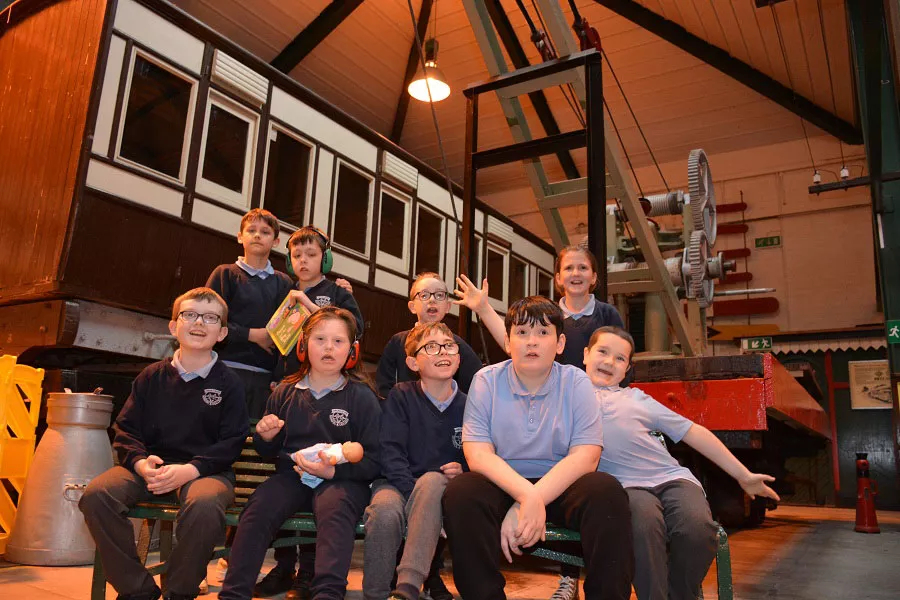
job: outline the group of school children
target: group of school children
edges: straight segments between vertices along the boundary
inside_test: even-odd
[[[275,472],[252,493],[228,542],[231,546],[219,599],[230,600],[286,593],[289,600],[340,599],[345,595],[358,522],[365,525],[363,593],[366,600],[453,600],[439,576],[444,543],[449,545],[455,585],[464,600],[505,599],[501,556],[510,561],[544,543],[548,523],[578,531],[584,564],[583,595],[589,600],[629,598],[633,584],[639,599],[696,598],[715,551],[715,528],[701,485],[650,432],[688,443],[732,475],[749,495],[776,498],[768,476],[749,472],[708,430],[672,412],[636,388],[624,387],[635,345],[614,308],[591,295],[599,271],[592,253],[572,246],[561,251],[555,262],[555,282],[562,296],[558,303],[536,295],[514,302],[503,319],[489,306],[487,280],[480,288],[462,274],[452,295],[437,273],[421,273],[411,286],[408,306],[418,323],[390,339],[378,364],[376,389],[361,368],[359,342],[365,324],[348,282],[325,279],[332,265],[328,236],[313,226],[299,228],[288,241],[290,277],[273,269],[268,255],[278,242],[278,219],[266,210],[254,209],[243,218],[238,239],[245,252],[234,264],[217,266],[205,287],[192,289],[175,300],[169,327],[179,346],[172,357],[148,366],[138,377],[114,427],[118,465],[92,480],[79,504],[98,548],[108,579],[122,600],[195,599],[214,548],[225,536],[225,512],[234,500],[233,462],[239,457],[252,419],[256,423],[252,442],[259,455],[276,458]],[[169,495],[181,505],[164,593],[137,558],[128,509],[144,499]],[[441,322],[453,302],[473,310],[510,359],[484,367],[472,348]],[[287,296],[310,310],[296,352],[281,358],[264,326]],[[257,583],[265,555],[285,520],[298,511],[313,512],[318,534],[313,548],[298,549],[278,548],[275,567]],[[352,442],[363,445],[362,460],[335,464],[325,456],[297,452],[316,444]],[[579,570],[563,569],[553,600],[572,600],[579,596]]]

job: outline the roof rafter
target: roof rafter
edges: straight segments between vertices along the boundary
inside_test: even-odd
[[[289,73],[310,53],[361,4],[363,0],[334,0],[293,39],[270,63],[275,68],[285,73]]]
[[[598,4],[643,28],[732,78],[804,119],[815,126],[848,144],[862,144],[862,133],[858,126],[843,119],[783,85],[776,80],[731,55],[724,50],[689,32],[679,25],[632,0],[593,0]]]
[[[414,37],[411,45],[401,90],[389,139],[395,143],[399,143],[405,123],[409,105],[410,96],[407,92],[407,88],[420,65],[419,51],[416,37]],[[432,9],[433,0],[423,0],[417,22],[418,39],[424,41]]]

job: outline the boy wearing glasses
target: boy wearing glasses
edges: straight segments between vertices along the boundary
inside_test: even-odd
[[[232,503],[235,478],[230,466],[239,456],[250,425],[241,381],[217,356],[212,347],[227,336],[227,304],[210,288],[195,288],[175,299],[169,329],[180,345],[172,357],[147,366],[133,382],[132,392],[115,421],[113,446],[120,464],[92,479],[78,504],[98,549],[108,578],[122,600],[156,600],[162,593],[136,555],[133,528],[125,513],[135,504],[150,498],[173,494],[181,506],[177,521],[180,541],[171,554],[164,598],[168,600],[192,599],[198,595],[198,586],[205,577],[210,554],[225,532],[225,508]]]
[[[423,583],[433,598],[436,591],[446,592],[446,588],[428,575],[440,534],[442,521],[441,500],[446,484],[466,469],[462,449],[461,437],[466,398],[454,378],[460,363],[460,346],[447,326],[439,321],[418,325],[409,332],[405,339],[406,367],[420,375],[419,381],[403,381],[392,388],[383,406],[380,437],[382,473],[384,477],[373,484],[372,501],[366,510],[364,519],[366,528],[363,591],[366,600],[418,600]],[[390,584],[404,532],[407,537],[398,567],[396,588],[391,592]]]
[[[410,312],[417,316],[417,325],[441,322],[450,309],[450,296],[446,286],[437,273],[425,272],[417,276],[411,287],[408,305]],[[376,383],[379,395],[385,399],[396,383],[416,380],[415,372],[408,366],[405,345],[410,330],[397,332],[389,341],[380,358],[376,374]],[[452,335],[459,348],[459,367],[454,378],[460,390],[466,394],[474,374],[484,366],[473,350],[460,336]]]

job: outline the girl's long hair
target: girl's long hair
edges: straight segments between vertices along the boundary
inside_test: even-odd
[[[305,344],[319,324],[327,320],[339,320],[345,324],[351,345],[357,338],[357,329],[355,317],[347,309],[331,306],[326,306],[313,313],[304,323],[302,327],[302,334],[298,344]],[[350,380],[365,384],[377,395],[370,377],[362,368],[362,362],[361,357],[351,369],[342,368],[342,374]],[[307,351],[298,371],[284,379],[283,383],[292,385],[300,381],[308,375],[311,369],[311,365],[308,351]]]

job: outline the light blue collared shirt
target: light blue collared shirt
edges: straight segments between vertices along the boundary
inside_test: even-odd
[[[256,269],[245,262],[243,255],[236,260],[236,264],[243,270],[248,273],[251,277],[256,276],[260,277],[261,279],[265,279],[269,276],[275,273],[274,269],[271,264],[271,261],[267,261],[266,266],[262,269]]]
[[[574,320],[577,320],[582,317],[589,316],[593,313],[595,307],[596,299],[592,294],[582,310],[577,312],[573,312],[569,310],[566,304],[565,297],[562,297],[559,301],[559,305],[564,314],[565,319],[570,317]]]
[[[209,374],[211,370],[217,361],[218,357],[217,353],[215,351],[211,351],[212,360],[201,368],[194,371],[189,372],[185,369],[180,360],[181,352],[181,348],[175,351],[172,360],[172,364],[177,370],[184,382],[189,382],[199,377],[205,379]]]
[[[458,385],[455,380],[451,379],[450,381],[451,385],[451,393],[447,399],[442,402],[430,394],[428,392],[422,384],[420,380],[419,384],[420,388],[426,396],[431,402],[440,412],[444,412],[450,405],[459,391]]]
[[[294,386],[298,389],[309,389],[314,398],[317,400],[329,393],[333,391],[337,391],[344,388],[347,383],[347,378],[342,374],[335,383],[321,390],[315,390],[310,387],[309,376],[307,375]]]

